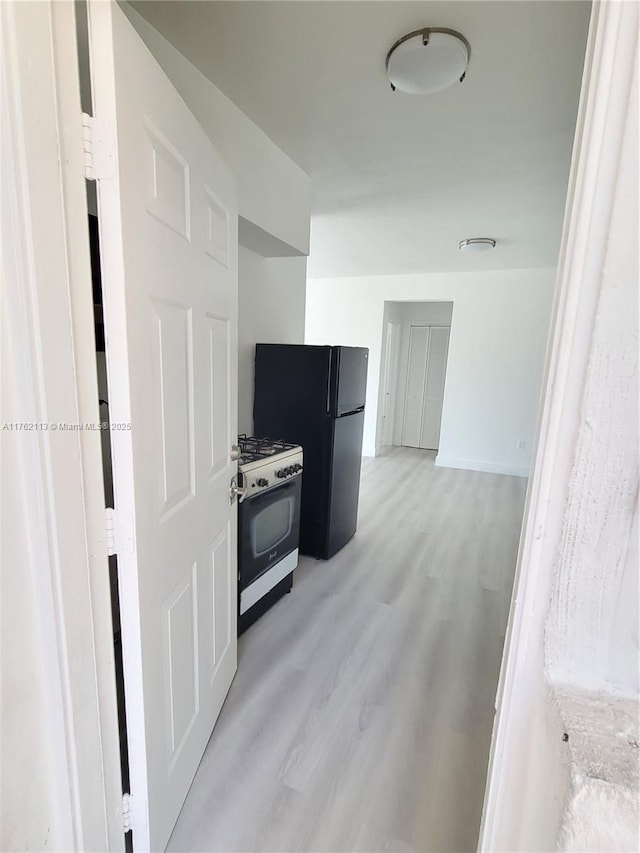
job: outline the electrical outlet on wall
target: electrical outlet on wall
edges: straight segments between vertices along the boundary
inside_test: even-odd
[[[522,450],[524,450],[526,445],[525,441],[523,440],[519,440],[517,443],[517,449]]]

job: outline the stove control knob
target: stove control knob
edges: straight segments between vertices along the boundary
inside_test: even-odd
[[[284,471],[280,470],[279,470],[275,472],[275,476],[278,478],[282,478],[285,476]]]
[[[294,470],[296,473],[302,470],[302,465],[301,465],[298,463],[297,462],[294,466]]]
[[[288,476],[292,474],[294,470],[292,467],[287,467],[285,470],[285,474]]]
[[[267,479],[263,478],[259,478],[257,481],[257,485],[260,487],[265,487],[269,485],[269,481]]]

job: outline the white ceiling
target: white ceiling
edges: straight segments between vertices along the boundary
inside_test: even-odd
[[[539,267],[556,265],[590,10],[589,2],[530,0],[452,2],[329,0],[204,2],[147,0],[132,4],[313,178],[310,276],[327,276]],[[465,82],[432,96],[410,96],[390,91],[383,65],[388,47],[403,33],[428,25],[458,29],[471,43],[472,55]],[[460,239],[485,235],[497,239],[496,249],[483,255],[466,255],[456,247]]]

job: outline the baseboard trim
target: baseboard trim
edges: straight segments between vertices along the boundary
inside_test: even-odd
[[[501,474],[522,477],[529,477],[529,467],[516,466],[482,461],[447,457],[437,454],[434,464],[438,467],[447,467],[451,468]]]

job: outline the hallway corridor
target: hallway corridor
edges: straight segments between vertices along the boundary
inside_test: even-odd
[[[353,540],[328,563],[302,558],[291,592],[240,639],[238,672],[171,839],[171,851],[475,851],[480,821],[493,718],[493,709],[514,572],[526,484],[526,479],[435,467],[433,452],[389,447],[381,457],[363,460],[359,528]]]

